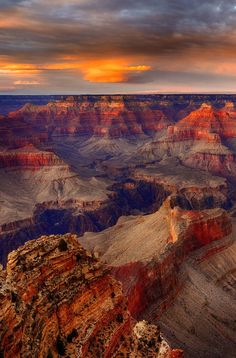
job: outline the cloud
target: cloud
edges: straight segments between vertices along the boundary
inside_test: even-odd
[[[1,0],[0,7],[1,9],[12,8],[18,5],[19,4],[24,3],[24,0]]]
[[[18,80],[16,81],[14,81],[14,85],[19,86],[35,86],[40,84],[40,82],[36,81],[19,80]]]
[[[68,83],[85,83],[85,88],[91,89],[90,83],[102,83],[101,90],[106,87],[102,84],[109,83],[143,84],[156,82],[159,88],[163,79],[161,73],[169,73],[169,80],[173,81],[172,73],[185,73],[192,74],[193,81],[197,82],[194,74],[205,74],[226,75],[225,80],[228,88],[228,77],[234,69],[236,31],[235,27],[236,15],[235,1],[226,0],[192,0],[190,5],[189,0],[119,0],[115,1],[103,0],[2,0],[0,4],[0,76],[13,73],[17,76],[21,75],[40,76],[49,79],[43,83],[51,82],[55,71],[60,78],[66,78]]]
[[[84,76],[84,79],[91,82],[98,82],[102,83],[104,82],[109,83],[114,83],[129,82],[129,74],[134,73],[137,75],[144,72],[150,71],[152,67],[145,65],[126,65],[124,61],[120,60],[112,60],[105,60],[97,62],[92,62],[85,63],[81,66],[81,70]]]

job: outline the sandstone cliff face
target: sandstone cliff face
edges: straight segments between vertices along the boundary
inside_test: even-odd
[[[146,134],[159,131],[173,122],[160,110],[153,108],[151,101],[139,100],[132,100],[132,98],[121,96],[98,96],[92,99],[82,96],[76,100],[69,98],[64,101],[52,102],[42,106],[37,106],[30,104],[26,104],[23,108],[16,112],[9,114],[10,118],[16,120],[21,119],[30,124],[43,129],[47,126],[49,131],[56,135],[61,134],[71,135],[71,134],[104,136],[108,135],[111,137],[119,137]]]
[[[112,203],[100,202],[74,202],[70,200],[66,202],[47,202],[37,205],[32,217],[24,220],[20,220],[7,223],[0,226],[0,238],[1,242],[0,261],[5,266],[7,256],[11,251],[16,249],[29,240],[35,239],[41,235],[60,234],[64,234],[68,232],[72,232],[81,235],[86,231],[95,232],[102,230],[110,226],[115,224],[117,220],[122,213],[122,211],[119,207]]]
[[[10,118],[6,117],[0,121],[0,145],[8,146],[13,147],[21,147],[32,144],[37,145],[48,140],[50,135],[46,128],[42,129],[38,128],[33,124],[28,123],[21,118],[17,119],[18,118]]]
[[[159,329],[144,322],[135,323],[126,307],[126,301],[122,293],[121,286],[97,260],[80,246],[75,236],[69,234],[64,236],[58,236],[42,237],[38,240],[32,241],[9,255],[6,271],[0,271],[0,294],[1,298],[0,313],[0,343],[1,355],[6,358],[19,357],[49,358],[54,357],[121,357],[127,355],[131,357],[161,357],[171,358],[182,352],[172,351],[160,335]]]
[[[235,230],[230,243],[226,240],[222,240],[221,245],[227,245],[222,249],[217,252],[213,255],[207,256],[205,248],[200,249],[195,257],[199,263],[192,259],[186,262],[185,269],[185,281],[183,289],[181,290],[171,306],[161,317],[161,327],[174,346],[177,343],[183,347],[187,358],[209,357],[220,358],[231,358],[235,356],[236,342],[235,328],[236,296],[236,251]],[[216,242],[212,249],[219,247]]]
[[[171,210],[169,218],[170,218],[170,238],[171,242],[175,242],[179,241],[184,240],[190,249],[203,246],[208,244],[215,240],[219,240],[231,234],[232,230],[232,224],[229,216],[226,211],[221,209],[217,209],[201,211],[187,211],[176,207]]]
[[[185,215],[181,210],[177,209],[170,214],[170,222],[169,231],[170,229],[169,243],[164,251],[159,254],[155,252],[152,260],[144,262],[141,259],[140,262],[132,262],[128,264],[113,268],[114,274],[123,284],[125,292],[129,298],[129,308],[133,315],[138,317],[145,311],[150,318],[154,313],[157,318],[169,307],[182,287],[183,282],[178,276],[183,263],[193,251],[201,247],[206,247],[206,255],[211,256],[217,251],[207,250],[207,245],[228,236],[232,233],[232,225],[230,219],[224,211],[208,212],[201,213],[185,212]],[[154,304],[155,309],[152,311],[151,305]]]
[[[236,117],[236,111],[233,102],[225,102],[225,106],[219,109],[205,103],[190,101],[171,102],[170,100],[166,102],[154,96],[115,96],[81,96],[65,98],[42,105],[26,104],[19,110],[9,113],[8,118],[2,119],[0,125],[1,140],[5,143],[23,145],[32,142],[36,144],[49,139],[53,136],[84,135],[108,136],[114,138],[153,134],[162,130],[168,128],[168,137],[171,141],[204,140],[210,143],[218,143],[221,138],[231,138],[236,137],[235,121]]]
[[[235,126],[236,112],[233,104],[227,102],[223,109],[219,110],[214,109],[211,105],[203,103],[200,108],[195,111],[191,112],[188,116],[181,120],[174,126],[169,128],[169,136],[175,141],[180,141],[192,139],[200,140],[201,139],[208,141],[219,142],[219,136],[222,138],[236,137],[236,128]]]
[[[218,153],[220,154],[215,153],[199,152],[195,152],[183,161],[185,165],[191,167],[196,168],[218,174],[218,175],[231,176],[236,177],[236,154],[232,153]],[[236,126],[236,121],[235,124]]]
[[[42,235],[61,234],[71,232],[81,235],[88,231],[85,241],[94,235],[102,240],[95,247],[104,261],[108,263],[114,275],[123,282],[124,291],[128,298],[128,310],[137,318],[157,318],[175,299],[183,284],[182,270],[187,259],[200,248],[204,248],[204,256],[207,260],[222,249],[222,239],[231,234],[231,223],[225,211],[217,208],[231,209],[234,201],[228,179],[212,176],[209,172],[234,179],[236,175],[236,125],[236,113],[233,103],[228,103],[220,109],[225,99],[196,96],[192,102],[188,96],[180,98],[149,96],[79,96],[75,98],[58,98],[35,102],[39,105],[28,104],[12,113],[6,118],[0,118],[0,203],[0,238],[1,242],[0,259],[5,265],[7,254],[26,242]],[[85,343],[88,330],[84,327],[85,334],[76,328],[86,323],[75,319],[73,302],[78,305],[74,293],[74,283],[67,285],[67,273],[60,271],[61,257],[54,256],[57,249],[52,248],[52,253],[46,252],[45,256],[50,267],[50,280],[43,277],[42,287],[35,287],[27,271],[19,273],[16,266],[12,269],[19,285],[9,275],[7,283],[3,278],[3,287],[10,285],[10,291],[16,292],[21,303],[9,302],[9,292],[3,291],[10,316],[19,321],[20,329],[15,328],[17,337],[26,337],[29,331],[39,341],[34,344],[35,353],[41,343],[51,350],[43,351],[47,358],[58,355],[57,344],[65,349],[67,355],[78,354],[72,343],[77,346],[74,328]],[[88,304],[96,317],[94,321],[90,314],[88,325],[92,322],[91,337],[97,336],[105,342],[102,346],[107,355],[111,356],[111,347],[115,345],[115,354],[127,353],[121,342],[119,324],[112,326],[111,333],[102,332],[97,319],[107,323],[123,310],[123,298],[120,302],[121,311],[117,311],[118,301],[113,300],[107,313],[97,313],[97,308]],[[70,297],[70,304],[61,305],[58,296],[49,308],[44,285],[51,290],[50,281],[55,282],[54,268],[64,277]],[[138,337],[142,331],[143,324],[134,331],[134,324],[127,310],[120,328],[134,341],[130,351],[136,357],[145,353],[145,334],[141,346]],[[99,279],[92,280],[105,302],[110,294],[109,287],[103,283],[103,278],[111,282],[105,271]],[[79,354],[89,356],[89,347],[99,356],[101,342],[89,337],[89,342],[79,347]],[[22,287],[27,287],[26,279],[40,294],[24,303]],[[15,349],[11,343],[12,337],[3,332],[4,349],[10,352]],[[23,311],[23,316],[29,315],[31,324],[37,318],[36,323],[40,328],[37,332],[20,319]],[[64,304],[67,299],[64,283],[59,276],[55,284],[62,288]],[[80,282],[81,295],[93,299]],[[34,248],[34,243],[29,242],[26,253],[18,252],[19,256],[28,257],[28,247]],[[81,282],[72,260],[72,275]],[[46,327],[41,321],[34,302],[43,314]],[[51,331],[49,321],[46,317],[50,313],[53,322]],[[117,283],[112,283],[115,292],[119,297]],[[156,328],[148,327],[148,336]],[[98,306],[104,308],[103,303],[98,299]],[[20,307],[20,312],[14,312],[15,306]],[[130,348],[130,341],[124,340],[125,344]],[[55,258],[56,268],[50,264]],[[133,353],[138,345],[140,353]],[[39,258],[45,257],[39,249]],[[173,357],[178,356],[179,352],[172,352]],[[40,264],[40,270],[47,270]],[[170,199],[162,205],[170,194]],[[32,273],[38,270],[33,266]],[[69,239],[68,246],[73,247]],[[35,262],[38,266],[38,257]]]
[[[66,165],[63,161],[52,152],[48,151],[43,151],[36,149],[33,145],[29,145],[15,150],[5,150],[0,152],[0,168],[14,168],[18,167],[24,169],[24,170],[28,168],[35,169],[39,169],[45,166],[51,166]]]
[[[148,143],[138,150],[138,154],[141,160],[154,160],[161,161],[163,157],[177,157],[183,165],[193,168],[196,168],[219,175],[235,178],[236,172],[235,145],[231,145],[230,140],[233,144],[236,137],[236,113],[234,105],[232,102],[226,104],[222,109],[215,109],[212,105],[204,103],[196,110],[194,110],[175,124],[168,127],[166,135],[158,140]]]
[[[158,212],[144,217],[123,220],[119,220],[116,226],[98,234],[87,234],[79,240],[89,249],[98,252],[102,259],[110,265],[115,276],[123,283],[124,291],[129,299],[129,309],[135,317],[139,317],[145,312],[156,317],[166,309],[175,297],[181,288],[182,282],[178,276],[183,263],[193,251],[202,247],[208,252],[208,245],[213,243],[221,245],[220,240],[232,234],[232,225],[229,217],[224,209],[213,209],[201,211],[185,210],[178,207],[171,208],[173,203],[169,197]],[[150,311],[153,303],[156,310]],[[209,256],[215,252],[209,250]]]
[[[132,176],[137,182],[149,184],[151,183],[154,187],[162,189],[162,192],[171,194],[171,199],[170,204],[172,208],[176,206],[180,207],[181,209],[192,210],[199,210],[210,209],[220,207],[226,209],[230,208],[232,204],[230,198],[228,185],[226,179],[214,177],[212,175],[208,174],[181,166],[176,167],[175,163],[170,162],[164,165],[155,164],[155,166],[143,169],[137,169],[133,172]],[[171,165],[171,171],[168,169]],[[162,204],[164,200],[160,203]]]
[[[0,221],[0,238],[1,242],[0,263],[6,264],[7,254],[12,250],[16,249],[30,239],[34,239],[44,234],[48,235],[53,234],[64,234],[68,232],[72,232],[82,236],[86,231],[93,232],[98,232],[116,224],[118,218],[122,215],[128,215],[138,210],[146,212],[151,212],[159,208],[169,193],[162,186],[154,185],[151,183],[128,181],[121,184],[117,184],[109,186],[110,191],[107,191],[105,182],[99,180],[83,181],[72,173],[68,172],[65,177],[53,179],[54,173],[45,168],[48,173],[43,172],[32,187],[38,190],[48,188],[43,197],[43,202],[37,203],[39,196],[37,192],[35,206],[33,206],[31,211],[23,212],[22,207],[18,210],[23,215],[22,220],[15,216],[15,220],[7,221]],[[9,220],[13,215],[18,207],[20,199],[15,198],[16,202],[9,203],[11,210],[6,211],[5,216],[5,220]],[[24,208],[29,206],[29,200],[35,197],[35,193],[30,191],[29,197]],[[36,171],[28,173],[26,184],[32,174],[38,176],[41,172]],[[28,187],[21,188],[17,180],[17,184],[16,193],[19,189],[26,193]],[[46,174],[53,183],[52,188],[48,187],[48,183],[46,179]],[[6,199],[2,196],[5,207]],[[11,190],[13,191],[13,184],[11,184]],[[9,176],[5,179],[8,181]]]

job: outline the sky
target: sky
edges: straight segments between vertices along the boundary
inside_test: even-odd
[[[236,93],[236,1],[224,0],[213,0],[209,1],[195,0],[0,0],[0,94],[26,94],[137,93]]]

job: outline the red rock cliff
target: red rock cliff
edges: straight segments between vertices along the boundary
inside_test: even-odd
[[[219,142],[220,138],[229,138],[236,137],[236,128],[235,124],[236,118],[236,112],[232,103],[226,103],[225,107],[220,110],[216,110],[210,105],[203,103],[200,108],[192,112],[184,118],[178,122],[175,126],[171,126],[168,130],[168,137],[174,141],[195,140],[204,140],[210,142]]]
[[[169,243],[161,254],[153,252],[153,259],[146,261],[138,261],[112,267],[115,277],[123,283],[124,291],[129,299],[129,309],[134,316],[138,317],[150,308],[151,304],[156,303],[155,311],[151,313],[157,315],[164,311],[176,295],[181,287],[181,283],[178,276],[182,264],[191,252],[201,247],[206,247],[206,253],[208,252],[207,245],[230,235],[232,231],[232,223],[226,211],[222,209],[216,209],[200,211],[189,211],[178,208],[170,209],[169,204],[169,199],[163,205],[168,207],[166,220],[169,230]],[[214,251],[209,251],[209,255],[214,253]]]
[[[28,242],[25,246],[10,254],[6,271],[0,271],[0,347],[1,355],[6,358],[29,357],[47,358],[63,356],[74,357],[120,357],[125,355],[136,357],[173,357],[171,350],[165,341],[161,338],[159,329],[144,322],[135,323],[126,307],[126,302],[120,285],[99,262],[82,248],[75,236],[69,234],[64,236],[51,236]]]
[[[182,162],[189,167],[196,168],[214,173],[218,175],[229,176],[236,177],[236,154],[232,153],[216,153],[198,152],[193,153],[187,158]]]
[[[108,135],[112,137],[118,137],[145,134],[152,132],[157,132],[171,124],[172,122],[161,110],[153,108],[152,102],[143,100],[132,100],[132,98],[126,98],[123,96],[99,96],[95,99],[91,100],[85,96],[77,101],[69,98],[65,101],[48,103],[47,105],[38,106],[30,104],[26,104],[23,108],[16,112],[9,114],[10,118],[16,120],[20,119],[35,126],[52,131],[56,134],[66,134],[95,135],[101,136]]]
[[[21,167],[28,168],[26,167],[37,169],[45,166],[64,165],[63,161],[52,152],[48,151],[43,151],[36,149],[33,145],[29,145],[22,148],[17,149],[13,150],[5,150],[0,152],[0,168],[4,168]]]

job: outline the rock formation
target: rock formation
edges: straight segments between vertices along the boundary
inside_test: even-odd
[[[84,96],[72,96],[0,97],[0,260],[5,266],[8,253],[29,241],[24,247],[11,255],[6,272],[2,270],[3,297],[8,316],[1,312],[5,320],[12,318],[15,326],[10,326],[9,332],[15,329],[17,346],[12,345],[12,336],[3,330],[5,355],[13,349],[23,349],[20,343],[22,337],[25,342],[24,349],[28,349],[28,334],[35,333],[34,350],[42,344],[45,357],[58,356],[57,348],[65,350],[69,357],[78,347],[75,332],[87,344],[80,347],[89,357],[89,346],[98,357],[102,346],[109,356],[113,345],[115,350],[113,356],[121,357],[129,351],[130,357],[142,357],[148,340],[152,350],[152,331],[157,335],[156,327],[148,326],[143,322],[137,324],[130,316],[156,324],[160,318],[169,339],[178,347],[187,347],[187,358],[191,358],[191,349],[198,355],[197,346],[202,344],[198,354],[208,358],[212,342],[211,331],[218,342],[214,348],[214,357],[230,357],[234,341],[232,323],[228,308],[219,313],[218,301],[210,296],[213,291],[233,311],[232,296],[225,298],[225,291],[231,291],[235,284],[233,255],[230,250],[234,236],[234,221],[236,197],[236,122],[235,95],[144,95]],[[70,236],[41,238],[42,245],[32,240],[43,235],[58,235],[70,232],[78,235],[84,247],[96,252],[108,264],[112,274],[122,282],[129,310],[124,309],[120,286],[103,268],[94,271],[101,275],[85,282],[104,298],[104,302],[87,291],[77,274],[72,250],[80,250],[85,262],[91,260]],[[73,314],[77,306],[74,277],[80,286],[79,299],[88,301],[89,306],[84,308],[89,321]],[[102,331],[98,321],[111,322],[120,312],[123,316],[123,322],[109,323],[109,328]],[[48,307],[46,295],[51,279],[57,291]],[[71,250],[60,252],[52,245],[63,239]],[[199,328],[195,310],[206,316],[203,329]],[[212,305],[206,306],[204,294],[196,293],[198,285],[211,299]],[[32,277],[40,277],[37,267],[43,270],[42,282],[35,286]],[[15,263],[16,257],[27,257],[24,264],[18,267]],[[109,301],[109,282],[117,296]],[[19,272],[18,268],[29,264],[33,269]],[[75,305],[66,303],[68,291]],[[128,338],[121,343],[120,328]],[[37,307],[43,312],[43,322],[38,313]],[[52,327],[46,316],[51,313]],[[25,318],[32,310],[28,324]],[[44,265],[49,265],[49,278]],[[45,248],[45,264],[41,247]],[[73,326],[79,322],[82,330]],[[179,351],[170,353],[177,358]],[[37,333],[33,323],[36,316]],[[98,303],[94,309],[92,298]],[[229,260],[227,267],[221,262]],[[189,322],[193,316],[197,322]],[[64,297],[59,303],[60,293]],[[99,305],[102,311],[95,311]]]
[[[184,210],[177,207],[171,208],[171,196],[163,204],[160,210],[151,215],[128,218],[121,218],[115,226],[100,233],[94,234],[89,233],[79,239],[82,244],[90,250],[96,252],[102,260],[111,266],[114,274],[123,284],[125,293],[129,299],[129,308],[132,314],[138,317],[150,308],[151,304],[159,302],[159,307],[156,311],[156,315],[164,310],[179,290],[181,283],[178,276],[182,264],[193,251],[229,236],[232,232],[232,223],[224,209],[215,209],[200,211]]]
[[[49,358],[54,357],[120,357],[124,356],[135,357],[156,357],[169,358],[183,355],[180,351],[172,351],[161,335],[158,327],[151,325],[144,321],[137,323],[132,319],[126,305],[126,300],[123,295],[121,286],[97,260],[80,246],[75,236],[69,234],[64,236],[51,236],[32,241],[9,255],[6,271],[1,271],[0,278],[0,294],[1,298],[0,311],[0,346],[1,356],[6,358],[19,357]]]
[[[46,166],[52,166],[65,165],[65,163],[51,151],[43,151],[36,148],[32,145],[28,145],[14,150],[9,150],[11,149],[0,151],[0,168],[14,168],[18,167],[24,169],[30,168],[33,169],[40,169]]]
[[[62,101],[48,103],[47,105],[36,106],[29,103],[18,111],[9,114],[10,118],[16,120],[22,120],[39,128],[45,128],[47,125],[49,132],[53,131],[55,135],[63,134],[70,135],[76,134],[83,135],[91,135],[117,137],[125,137],[135,135],[147,134],[159,131],[173,122],[159,109],[152,108],[152,103],[148,100],[136,100],[128,97],[120,96],[98,96],[91,98],[88,96],[82,96],[77,98],[68,98]]]
[[[192,168],[196,168],[219,175],[235,178],[236,174],[235,140],[236,136],[236,111],[233,102],[226,102],[223,108],[215,108],[210,104],[203,103],[198,109],[192,111],[185,117],[173,125],[168,126],[166,135],[147,143],[138,150],[138,156],[139,162],[155,161],[160,161],[167,157],[178,158],[180,162],[184,165]]]
[[[221,138],[236,137],[236,129],[235,125],[236,115],[236,111],[233,103],[226,103],[225,107],[220,110],[216,110],[209,104],[203,103],[200,108],[192,112],[187,116],[181,120],[174,126],[173,126],[168,129],[168,134],[173,140],[178,141],[190,140],[192,139],[199,140],[203,140],[211,142],[215,142],[219,141],[219,137]]]
[[[236,276],[236,247],[235,240],[231,240],[231,243],[223,240],[221,244],[223,247],[218,251],[216,246],[211,247],[215,254],[206,255],[205,249],[198,250],[197,263],[193,259],[186,263],[185,270],[185,283],[183,288],[179,293],[174,302],[162,316],[160,320],[162,329],[173,345],[183,343],[182,347],[184,346],[186,357],[196,358],[198,357],[233,358],[236,347],[235,322],[236,299],[236,288],[235,284]]]

